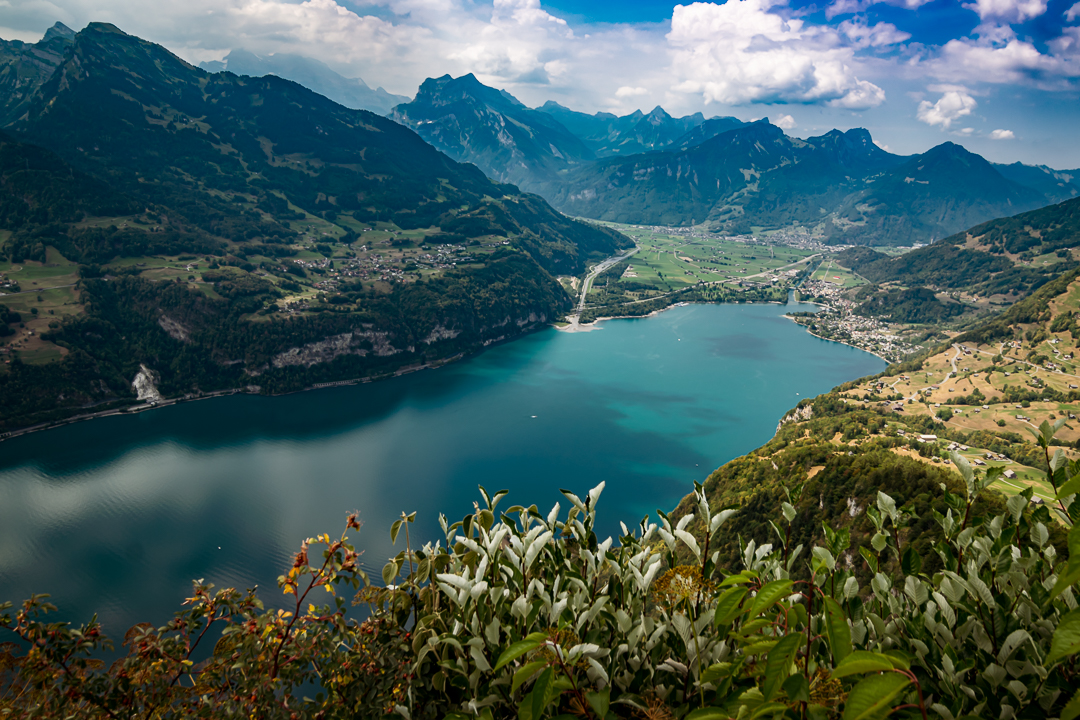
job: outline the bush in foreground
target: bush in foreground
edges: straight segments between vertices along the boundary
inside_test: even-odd
[[[394,715],[409,718],[631,718],[706,720],[717,718],[1074,718],[1080,716],[1076,655],[1080,648],[1080,614],[1074,589],[1080,578],[1080,531],[1072,523],[1079,515],[1080,465],[1048,452],[1054,429],[1045,424],[1038,435],[1057,496],[1054,508],[1031,506],[1032,490],[1008,499],[1005,514],[973,517],[974,501],[997,476],[994,469],[979,477],[961,456],[953,457],[967,488],[961,496],[942,488],[949,510],[935,516],[943,537],[934,547],[944,569],[929,575],[906,535],[911,513],[882,493],[867,512],[876,529],[871,549],[852,553],[848,533],[823,526],[823,543],[808,549],[786,542],[797,510],[787,501],[777,510],[775,544],[743,544],[740,568],[716,569],[716,534],[736,510],[710,508],[700,486],[695,487],[697,512],[672,525],[665,515],[602,542],[593,531],[602,484],[583,500],[566,490],[567,510],[517,506],[497,511],[504,494],[483,492],[484,506],[452,526],[442,519],[445,539],[414,550],[408,536],[413,516],[403,516],[390,531],[395,542],[404,527],[406,548],[383,569],[384,588],[369,583],[347,538],[324,535],[306,540],[287,574],[278,579],[292,610],[266,610],[253,594],[198,585],[180,613],[164,627],[136,626],[123,639],[129,654],[106,669],[93,655],[109,644],[94,621],[80,628],[44,622],[49,606],[39,596],[0,617],[13,642],[0,646],[0,717],[159,718],[358,718]],[[1069,525],[1070,558],[1059,558],[1048,539],[1053,522]],[[371,609],[366,621],[349,618],[343,592]],[[861,587],[853,571],[862,562],[873,574],[869,587]],[[318,607],[309,598],[329,592],[331,601]]]

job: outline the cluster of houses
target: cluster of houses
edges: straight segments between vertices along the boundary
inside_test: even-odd
[[[819,330],[815,333],[824,338],[845,342],[878,355],[889,361],[898,361],[915,351],[915,347],[905,342],[889,332],[889,325],[875,318],[853,314],[854,303],[840,296],[839,291],[835,286],[819,289],[821,282],[803,284],[806,291],[813,295],[818,292],[826,293],[815,297],[823,297],[832,303],[831,307],[819,313],[810,321],[818,326]]]

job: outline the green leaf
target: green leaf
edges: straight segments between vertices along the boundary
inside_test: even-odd
[[[785,704],[777,702],[767,702],[756,709],[750,716],[750,720],[754,720],[768,716],[774,716],[785,712],[789,709]]]
[[[799,702],[804,702],[808,703],[810,701],[809,690],[809,685],[806,679],[803,675],[797,673],[790,676],[783,684],[783,689],[787,695],[790,702],[794,703]]]
[[[728,576],[720,583],[719,587],[724,587],[735,584],[746,584],[751,582],[753,578],[747,576],[747,575],[740,573],[741,574]]]
[[[872,572],[876,574],[878,570],[878,562],[876,556],[871,551],[864,547],[859,548],[860,553],[866,561]]]
[[[512,692],[516,692],[521,685],[528,680],[542,668],[549,663],[545,660],[540,660],[528,663],[515,672],[513,676],[512,688]]]
[[[1063,616],[1054,632],[1050,651],[1045,660],[1046,666],[1080,652],[1080,608],[1070,612]]]
[[[545,633],[532,633],[524,639],[513,644],[504,651],[500,656],[494,669],[496,672],[510,662],[542,645],[548,639]]]
[[[744,611],[739,605],[748,593],[747,587],[734,587],[726,591],[720,596],[715,613],[715,618],[714,622],[717,627],[730,624]]]
[[[547,700],[553,681],[553,670],[549,665],[543,672],[534,686],[530,705],[533,719],[537,720],[541,717],[544,710],[547,705]]]
[[[867,720],[883,718],[891,712],[894,699],[911,683],[910,678],[899,673],[890,672],[883,674],[869,676],[860,681],[849,693],[844,709],[843,720]]]
[[[826,631],[829,645],[833,655],[834,666],[844,660],[852,651],[852,641],[846,615],[840,605],[832,597],[825,597]]]
[[[591,709],[596,713],[597,717],[602,719],[607,716],[610,700],[610,685],[602,690],[594,692],[587,692],[586,697],[587,701]]]
[[[718,707],[706,707],[694,710],[685,716],[684,720],[727,720],[732,716],[723,709]]]
[[[868,651],[856,650],[847,655],[835,668],[832,673],[833,677],[840,678],[855,674],[889,671],[894,669],[894,664],[888,657],[882,654]]]
[[[398,568],[396,562],[389,562],[384,567],[382,571],[382,578],[385,585],[391,585],[398,573]]]
[[[887,536],[880,532],[877,532],[871,539],[871,544],[874,550],[879,553],[884,550],[887,545]]]
[[[788,678],[792,661],[802,639],[801,635],[790,634],[783,637],[769,652],[767,656],[765,672],[765,678],[762,691],[766,701],[772,700],[778,692],[782,683]]]
[[[1051,599],[1055,598],[1067,588],[1080,581],[1080,524],[1075,524],[1069,531],[1068,538],[1069,560],[1065,572],[1059,578],[1051,594]]]
[[[1059,499],[1063,499],[1071,495],[1080,493],[1080,473],[1070,479],[1059,488],[1058,497]]]
[[[1080,692],[1077,692],[1069,701],[1061,711],[1060,720],[1076,720],[1076,718],[1080,717]]]
[[[722,662],[709,666],[701,675],[699,679],[701,683],[716,683],[716,681],[729,676],[732,674],[732,663],[728,662]]]
[[[909,576],[918,574],[922,566],[922,558],[910,545],[904,550],[901,562],[901,567],[903,574]]]
[[[392,544],[396,544],[396,539],[399,533],[402,524],[402,520],[397,520],[392,524],[390,533],[391,539]]]
[[[778,580],[767,583],[759,590],[751,605],[748,617],[753,618],[763,613],[783,598],[791,594],[791,589],[794,584],[792,580]]]

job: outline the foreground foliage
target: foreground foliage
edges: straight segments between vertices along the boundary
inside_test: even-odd
[[[1004,513],[977,516],[976,503],[998,471],[977,475],[959,455],[952,457],[963,478],[963,493],[941,486],[946,512],[932,511],[940,531],[934,572],[912,545],[913,511],[881,492],[866,514],[875,529],[870,547],[853,552],[850,533],[826,526],[812,548],[791,541],[800,490],[791,489],[772,524],[776,540],[771,544],[741,543],[737,568],[718,569],[717,540],[735,508],[711,508],[700,485],[694,489],[695,511],[672,523],[666,515],[601,541],[593,531],[603,483],[582,499],[567,490],[568,510],[516,506],[498,511],[505,493],[483,493],[484,505],[456,524],[441,520],[445,538],[415,550],[409,535],[414,516],[403,516],[390,530],[395,543],[403,533],[405,548],[383,568],[384,588],[370,584],[346,536],[309,538],[280,582],[290,608],[266,610],[254,594],[197,585],[184,610],[164,627],[136,626],[123,640],[129,653],[106,670],[93,656],[108,645],[95,620],[78,629],[44,620],[50,608],[39,596],[0,618],[14,642],[0,646],[0,717],[279,717],[540,718],[854,718],[911,717],[1074,718],[1080,716],[1080,694],[1074,694],[1080,622],[1075,590],[1080,577],[1080,505],[1073,505],[1080,486],[1080,464],[1049,450],[1055,429],[1045,424],[1038,435],[1059,500],[1054,508],[1030,505],[1031,491],[1008,499]],[[1061,558],[1049,541],[1051,526],[1069,525],[1069,558]],[[371,611],[363,622],[347,615],[346,591]]]

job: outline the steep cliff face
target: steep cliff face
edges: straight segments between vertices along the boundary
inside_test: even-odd
[[[422,84],[414,101],[394,108],[391,118],[413,129],[427,141],[454,159],[475,164],[494,180],[516,184],[527,191],[535,188],[538,182],[554,180],[560,173],[594,159],[595,155],[581,140],[548,114],[530,109],[509,94],[482,84],[470,74],[457,78],[446,76],[427,80]]]

